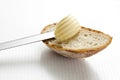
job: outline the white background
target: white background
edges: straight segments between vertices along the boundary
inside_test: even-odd
[[[120,46],[119,48],[120,42],[120,33],[119,29],[120,25],[120,1],[118,0],[0,0],[0,42],[3,42],[23,37],[40,33],[44,26],[51,23],[57,22],[64,17],[69,14],[71,14],[78,18],[79,21],[82,26],[88,27],[102,31],[113,36],[113,40],[111,44],[104,50],[97,54],[91,57],[84,59],[69,59],[58,55],[45,46],[42,42],[40,42],[19,47],[14,48],[6,50],[0,51],[0,80],[120,80],[120,50],[119,52]]]

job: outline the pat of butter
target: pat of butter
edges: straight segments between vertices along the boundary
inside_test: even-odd
[[[60,42],[62,42],[68,40],[74,36],[79,32],[81,27],[80,26],[79,21],[78,23],[77,19],[70,15],[69,15],[64,18],[58,23],[57,23],[55,32],[54,35],[55,33],[55,38]]]

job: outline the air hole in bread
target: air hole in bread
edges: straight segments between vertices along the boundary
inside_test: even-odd
[[[89,34],[90,37],[92,34]]]
[[[95,43],[94,46],[95,46],[99,44]]]
[[[85,34],[83,35],[86,37],[89,35]]]
[[[94,42],[89,42],[89,44],[92,44]]]

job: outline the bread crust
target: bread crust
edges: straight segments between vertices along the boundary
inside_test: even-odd
[[[49,44],[49,42],[48,44],[49,40],[52,40],[56,38],[52,38],[47,40],[43,40],[44,43],[50,48],[59,54],[66,57],[75,58],[85,58],[93,55],[106,48],[112,41],[112,37],[109,35],[97,30],[95,30],[81,26],[82,29],[85,29],[93,32],[100,33],[109,37],[109,41],[105,44],[99,47],[92,48],[86,49],[76,49],[78,50],[74,49],[69,49],[58,46],[53,44]],[[41,32],[41,33],[45,33],[48,29],[53,27],[57,24],[55,23],[51,24],[50,24],[45,27],[44,28]]]

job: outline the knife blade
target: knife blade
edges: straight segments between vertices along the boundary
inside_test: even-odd
[[[42,41],[42,40],[51,39],[49,38],[54,38],[55,36],[54,37],[54,32],[52,31],[53,32],[48,32],[46,33],[33,35],[22,38],[9,41],[0,43],[0,51],[3,50],[12,48],[20,46],[29,44]]]

